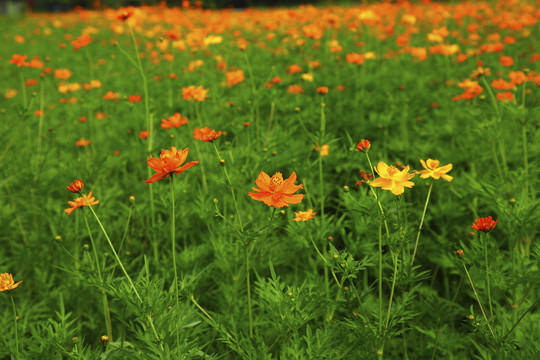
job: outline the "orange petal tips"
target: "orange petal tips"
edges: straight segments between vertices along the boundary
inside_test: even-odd
[[[148,163],[149,166],[157,172],[147,180],[143,182],[148,183],[153,183],[175,174],[180,174],[186,170],[199,163],[199,161],[191,161],[185,164],[184,163],[186,160],[188,155],[189,149],[187,148],[183,150],[177,150],[174,146],[169,150],[162,150],[159,158],[153,158],[151,154]]]
[[[277,208],[286,207],[290,204],[296,204],[301,202],[304,196],[303,194],[293,194],[298,190],[303,188],[303,184],[295,185],[295,182],[297,177],[294,171],[288,179],[284,180],[281,172],[275,173],[272,177],[261,171],[255,182],[258,187],[251,188],[256,192],[250,192],[249,195],[252,199],[263,202],[267,205]]]

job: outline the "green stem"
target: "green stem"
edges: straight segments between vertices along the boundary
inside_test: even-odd
[[[23,97],[23,110],[26,111],[27,109],[27,94],[26,87],[23,74],[22,71],[19,71],[20,80],[21,84],[21,90]]]
[[[317,246],[315,242],[309,229],[308,229],[307,233],[308,233],[310,240],[316,251],[320,257],[321,257],[325,264],[329,266],[329,265],[328,261],[320,251]],[[341,285],[333,269],[331,269],[332,274],[338,286],[338,288],[341,288]],[[329,298],[329,294],[327,294],[328,296]]]
[[[387,311],[387,315],[385,323],[385,332],[386,332],[390,318],[391,309],[392,303],[395,287],[396,279],[397,275],[398,255],[395,255],[392,251],[392,258],[394,265],[394,271],[391,289],[391,292]]]
[[[247,298],[248,307],[249,327],[249,335],[251,339],[253,336],[253,326],[252,313],[251,298],[250,277],[250,269],[249,256],[247,243],[244,247],[245,262],[246,270],[246,276]]]
[[[170,179],[170,187],[172,207],[171,214],[171,248],[173,260],[174,274],[175,291],[176,307],[176,311],[178,315],[179,309],[179,300],[178,277],[176,261],[175,233],[175,205],[174,186],[173,175],[171,172]],[[176,335],[178,356],[180,359],[180,338],[178,325],[178,321],[175,322],[176,330]]]
[[[382,311],[383,306],[382,303],[382,285],[383,275],[382,277],[383,269],[383,264],[382,257],[383,259],[382,246],[382,220],[379,224],[378,239],[379,237],[378,246],[379,259],[378,274],[378,284],[379,306],[379,333],[383,334],[382,333],[382,316],[383,318]]]
[[[15,331],[16,351],[16,356],[17,360],[21,359],[20,358],[19,351],[18,329],[18,322],[16,308],[14,300],[12,295],[10,293],[10,297],[12,304],[13,311],[15,326]]]
[[[489,323],[488,319],[482,306],[476,290],[465,263],[466,262],[462,261],[463,266],[465,270],[467,276],[471,285],[472,289],[480,308],[487,325],[493,338],[496,339],[495,335]]]
[[[490,317],[494,316],[493,315],[492,303],[490,287],[489,272],[488,252],[487,233],[485,233],[484,238],[484,250],[486,269],[486,284],[488,296],[489,309]]]
[[[240,231],[243,232],[243,226],[242,221],[237,203],[237,201],[232,184],[231,180],[223,160],[221,157],[216,145],[214,141],[212,141],[212,144],[218,158],[221,164],[223,161],[223,168],[229,188],[231,192],[235,209],[238,221],[238,223],[240,227]]]
[[[420,223],[417,234],[416,240],[412,257],[411,262],[411,269],[413,266],[417,249],[422,228],[425,216],[429,201],[431,192],[433,187],[433,180],[431,180],[431,183],[428,192]]]
[[[40,83],[40,112],[38,130],[37,149],[36,154],[35,177],[37,180],[39,173],[39,156],[41,153],[42,135],[42,131],[44,115],[44,92],[43,79]]]
[[[529,187],[529,182],[528,161],[528,157],[527,136],[527,130],[525,124],[522,124],[522,132],[523,154],[524,171],[525,179],[525,195],[529,194],[528,193]]]
[[[263,147],[266,147],[268,143],[269,136],[272,126],[274,115],[275,108],[275,104],[273,100],[271,103],[271,105],[269,117],[268,125],[265,137],[265,141],[264,142]]]
[[[93,63],[87,46],[85,46],[84,49],[85,49],[85,53],[88,63],[89,70],[90,76],[90,80],[94,80],[94,72]]]
[[[495,146],[495,144],[492,140],[491,144],[492,146],[492,152],[495,164],[496,164],[496,167],[499,174],[500,179],[501,177],[501,182],[504,182],[504,176],[502,170],[497,154]]]
[[[389,237],[390,236],[389,229],[383,208],[378,196],[377,195],[374,189],[370,186],[371,191],[376,200],[377,200],[381,214],[383,217],[384,222],[387,236]],[[368,152],[365,152],[366,157],[368,161],[371,171],[372,174],[375,174],[372,164],[369,157]]]
[[[85,222],[86,226],[90,239],[93,251],[99,281],[103,286],[103,280],[100,268],[100,264],[97,251],[95,244],[86,215],[83,211],[83,215]],[[104,310],[105,322],[107,326],[108,334],[110,341],[113,341],[112,332],[112,325],[109,308],[107,296],[105,292],[100,289],[100,293],[102,293]]]

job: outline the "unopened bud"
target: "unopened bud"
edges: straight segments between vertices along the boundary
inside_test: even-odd
[[[60,235],[58,235],[55,237],[55,241],[60,242],[62,239]]]
[[[100,341],[104,344],[108,343],[109,341],[109,337],[106,335],[102,335],[100,339]]]
[[[456,253],[456,254],[458,257],[462,257],[464,255],[464,251],[460,249],[461,250],[457,250]]]

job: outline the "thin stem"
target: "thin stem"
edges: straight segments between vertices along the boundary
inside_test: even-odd
[[[378,239],[379,237],[378,246],[379,259],[378,274],[378,284],[379,306],[379,333],[382,333],[382,316],[383,318],[382,311],[383,306],[382,303],[382,279],[383,281],[382,272],[383,272],[382,259],[383,255],[382,250],[382,220],[379,224]]]
[[[482,306],[476,290],[465,263],[466,262],[462,261],[463,266],[465,270],[467,276],[471,285],[472,289],[480,308],[487,325],[494,339],[496,339],[495,335],[489,323],[488,319]]]
[[[17,360],[19,360],[20,359],[19,350],[18,329],[18,322],[16,308],[15,303],[13,297],[14,296],[10,294],[9,293],[12,304],[14,318],[15,326],[15,331],[16,351],[16,356]]]
[[[321,222],[324,226],[325,216],[325,200],[323,168],[323,158],[319,152],[318,156],[319,178],[319,187],[320,195],[319,193],[320,211],[320,216]],[[324,99],[322,99],[320,106],[321,111],[320,114],[319,148],[320,146],[321,148],[324,140],[326,123],[325,110],[324,112],[325,106]],[[324,277],[325,289],[328,296],[329,294],[328,267],[324,267]],[[328,251],[327,250],[327,244],[325,241],[324,248],[324,252]]]
[[[488,296],[488,299],[490,316],[491,318],[493,315],[492,303],[490,287],[489,272],[488,251],[487,237],[487,233],[485,233],[484,238],[484,250],[486,269],[486,284]]]
[[[266,147],[268,143],[269,136],[271,131],[273,120],[274,119],[275,105],[274,101],[272,101],[271,104],[270,112],[269,117],[268,125],[265,137],[265,141],[264,142],[263,147]]]
[[[527,195],[529,188],[529,179],[528,162],[528,158],[527,137],[527,130],[525,125],[523,123],[522,128],[522,132],[523,154],[524,173],[525,177],[525,194]]]
[[[43,79],[40,83],[40,111],[38,129],[37,149],[36,154],[35,177],[37,180],[39,173],[39,155],[41,154],[42,134],[43,123],[44,115],[44,90]]]
[[[247,298],[248,307],[249,327],[249,335],[251,339],[253,336],[253,327],[252,312],[251,299],[250,278],[250,266],[249,259],[248,246],[244,245],[245,264],[246,268],[246,276]]]
[[[224,173],[226,177],[229,188],[231,192],[235,209],[238,221],[238,223],[240,227],[240,231],[243,232],[243,226],[242,221],[237,203],[237,201],[232,184],[230,177],[226,168],[225,164],[223,163],[223,167]],[[218,158],[221,164],[223,162],[225,161],[221,158],[221,157],[216,145],[214,141],[212,141],[212,144]]]
[[[390,236],[389,229],[385,216],[385,214],[381,203],[379,200],[379,198],[376,193],[372,186],[370,186],[371,191],[376,200],[377,200],[381,214],[383,217],[387,236]],[[375,174],[374,169],[371,162],[369,157],[368,152],[365,152],[366,157],[368,161],[371,171],[372,174]]]
[[[318,254],[322,259],[326,265],[329,265],[328,261],[320,251],[315,243],[310,230],[308,229],[307,233],[308,233],[310,240],[315,249]],[[333,269],[331,269],[332,274],[338,286],[338,288],[341,288],[341,285]]]
[[[178,277],[176,261],[175,233],[175,207],[174,184],[173,175],[171,172],[170,179],[170,187],[172,207],[171,212],[171,248],[173,260],[174,274],[175,291],[176,307],[176,312],[179,313],[179,300]],[[176,330],[177,348],[179,359],[180,357],[180,337],[179,332],[178,323],[176,320],[175,324]]]
[[[93,251],[99,281],[103,286],[103,279],[100,268],[100,264],[97,251],[91,230],[85,213],[83,211],[83,216],[90,239]],[[104,310],[105,320],[108,330],[108,335],[111,342],[113,338],[112,335],[112,325],[109,308],[107,296],[105,292],[100,289],[101,294],[102,292]]]
[[[391,292],[387,311],[387,315],[385,323],[385,333],[387,329],[390,317],[392,303],[394,292],[397,274],[398,256],[393,253],[392,254],[392,258],[394,265],[394,271],[391,289]]]
[[[27,94],[26,87],[23,74],[22,71],[21,72],[19,68],[19,74],[21,85],[21,90],[23,97],[23,110],[25,110],[26,112],[27,106]]]
[[[422,215],[420,224],[418,230],[416,240],[412,257],[411,262],[411,269],[413,266],[417,249],[422,228],[425,216],[429,201],[431,192],[433,187],[433,180],[431,180],[431,183],[428,192]]]

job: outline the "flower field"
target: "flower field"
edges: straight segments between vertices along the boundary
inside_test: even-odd
[[[162,5],[35,14],[0,19],[3,45],[0,50],[0,306],[0,359],[540,359],[538,299],[540,295],[539,195],[540,117],[539,27],[540,11],[535,1],[501,0],[460,3],[411,2],[361,2],[348,6],[208,10],[184,0],[182,8]]]

